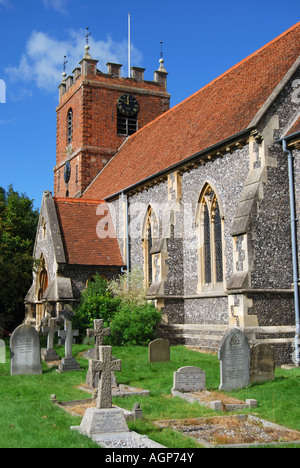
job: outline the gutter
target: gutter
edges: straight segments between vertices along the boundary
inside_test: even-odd
[[[297,224],[295,204],[294,174],[293,173],[293,158],[292,153],[287,147],[287,140],[288,139],[284,138],[281,140],[282,144],[282,148],[284,152],[288,157],[289,190],[290,200],[291,231],[292,245],[293,273],[294,294],[295,310],[296,333],[295,334],[295,356],[293,360],[297,368],[300,364],[300,330],[299,307],[298,267],[297,246]],[[290,138],[297,134],[294,134],[287,137]]]

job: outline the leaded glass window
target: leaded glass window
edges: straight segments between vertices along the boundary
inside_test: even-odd
[[[222,221],[218,199],[213,189],[207,184],[204,189],[200,198],[200,226],[200,237],[202,240],[202,249],[200,249],[200,261],[203,265],[200,269],[202,277],[201,280],[202,287],[210,289],[223,282],[223,252],[222,229]]]
[[[152,237],[152,230],[151,226],[150,217],[148,221],[147,234],[147,245],[148,265],[148,280],[149,286],[151,285],[152,281],[152,256],[151,252],[153,240]]]

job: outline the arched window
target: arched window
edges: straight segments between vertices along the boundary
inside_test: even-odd
[[[67,116],[67,144],[70,144],[72,140],[73,134],[73,111],[71,107],[68,111]]]
[[[219,202],[215,192],[209,184],[206,184],[199,199],[199,209],[197,217],[198,221],[200,242],[199,257],[199,282],[201,291],[207,291],[221,288],[223,281],[223,251],[222,228],[222,218],[221,216]]]

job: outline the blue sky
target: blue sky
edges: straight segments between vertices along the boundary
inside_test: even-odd
[[[152,80],[154,71],[159,67],[160,41],[163,41],[163,51],[168,77],[168,90],[171,95],[171,106],[175,105],[299,21],[299,0],[230,0],[226,1],[216,0],[150,0],[113,0],[109,2],[100,0],[0,0],[0,185],[6,189],[10,183],[19,192],[34,200],[35,207],[40,208],[43,190],[53,190],[53,168],[55,164],[56,138],[56,107],[58,103],[58,87],[63,69],[64,54],[68,57],[67,73],[71,74],[84,54],[86,26],[90,29],[90,52],[92,57],[99,60],[98,68],[105,73],[107,61],[122,63],[124,76],[128,73],[127,54],[128,12],[131,16],[131,65],[145,67],[145,79]],[[5,95],[3,89],[5,83]]]

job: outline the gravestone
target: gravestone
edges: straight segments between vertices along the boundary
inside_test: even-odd
[[[110,336],[110,328],[103,328],[104,321],[102,319],[94,320],[94,329],[87,329],[87,338],[93,337],[95,338],[94,357],[95,360],[99,360],[99,347],[103,345],[104,340],[104,336]],[[88,368],[86,379],[86,383],[89,387],[95,389],[98,385],[99,377],[99,373],[95,372],[92,374],[90,367]],[[113,374],[113,383],[116,384],[115,378]]]
[[[12,334],[10,340],[11,368],[11,375],[29,375],[42,374],[41,359],[40,341],[38,333],[30,324],[26,323],[17,327]]]
[[[246,387],[250,382],[250,349],[246,336],[238,329],[232,329],[223,337],[218,354],[220,361],[220,378],[221,380],[219,388],[221,390],[231,390]]]
[[[88,408],[85,413],[78,430],[88,435],[110,433],[119,433],[128,432],[128,428],[123,411],[119,408],[112,408],[112,396],[111,373],[113,371],[121,371],[121,360],[112,360],[112,346],[99,346],[99,360],[90,360],[89,364],[91,373],[100,372],[97,400],[96,408]]]
[[[5,363],[6,361],[6,352],[5,343],[4,341],[0,339],[0,363]]]
[[[206,374],[201,368],[197,367],[190,366],[186,366],[178,369],[173,375],[173,385],[172,392],[176,391],[183,392],[200,392],[206,389]]]
[[[99,361],[99,347],[103,345],[104,343],[104,336],[108,336],[112,333],[111,332],[110,328],[103,328],[104,319],[97,319],[93,321],[94,325],[94,329],[87,329],[87,337],[89,338],[94,337],[95,339],[95,359]]]
[[[89,363],[90,371],[92,376],[96,373],[100,373],[98,388],[97,405],[98,408],[111,408],[112,404],[112,372],[117,371],[121,371],[121,360],[112,360],[112,346],[99,346],[99,360],[91,360]]]
[[[121,371],[121,360],[112,360],[112,350],[111,346],[100,346],[99,351],[99,360],[91,360],[89,364],[91,368],[91,372],[100,372],[99,386],[98,391],[97,406],[86,410],[82,420],[80,426],[71,426],[71,430],[75,430],[89,437],[102,447],[109,448],[162,448],[164,447],[152,441],[146,437],[129,430],[126,420],[124,410],[118,407],[112,407],[111,397],[112,395],[111,381],[112,371]],[[135,417],[142,417],[140,406],[135,406]]]
[[[54,337],[56,332],[60,331],[60,327],[57,324],[57,319],[55,318],[49,318],[47,326],[42,326],[41,330],[44,336],[47,335],[47,349],[42,349],[42,359],[47,362],[55,361],[60,359],[55,350],[54,349]]]
[[[250,377],[251,383],[255,383],[264,382],[270,380],[274,380],[275,374],[275,349],[270,345],[266,343],[260,343],[262,344],[257,344],[251,347],[250,356]]]
[[[81,370],[79,365],[76,360],[72,355],[72,347],[73,337],[79,335],[79,330],[72,330],[72,322],[65,320],[64,326],[64,330],[58,331],[58,336],[65,339],[65,358],[63,358],[61,363],[59,363],[57,371],[60,373],[72,371],[77,370]]]
[[[157,362],[166,362],[170,361],[170,345],[169,341],[164,339],[159,338],[149,343],[148,348],[148,353],[149,361],[150,363]]]

